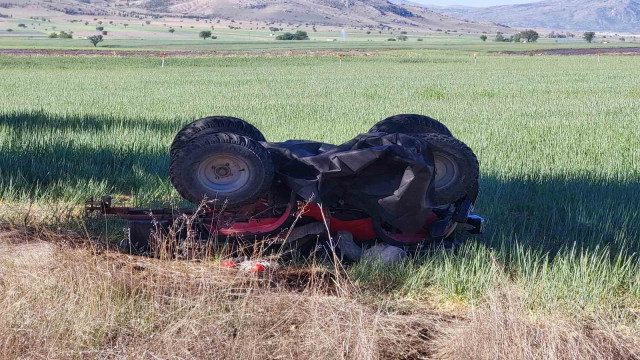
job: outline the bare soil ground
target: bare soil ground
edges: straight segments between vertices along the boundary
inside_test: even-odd
[[[17,56],[104,56],[127,57],[158,57],[164,53],[168,57],[213,57],[236,56],[246,56],[246,55],[267,57],[278,56],[328,56],[332,55],[359,56],[369,56],[384,50],[369,51],[347,50],[280,50],[258,51],[230,51],[226,52],[216,51],[188,51],[184,50],[180,51],[131,50],[111,50],[107,49],[83,50],[59,49],[0,49],[0,55]]]
[[[544,49],[529,51],[499,52],[500,54],[511,55],[587,55],[605,54],[614,55],[640,55],[640,47],[622,47],[620,48],[586,48],[576,49],[578,48],[570,49]]]

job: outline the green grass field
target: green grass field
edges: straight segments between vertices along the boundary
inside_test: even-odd
[[[214,114],[240,117],[254,123],[271,142],[299,138],[339,143],[352,138],[383,118],[398,113],[422,113],[439,119],[476,152],[481,165],[481,196],[475,212],[489,219],[488,232],[454,254],[439,254],[380,269],[378,264],[359,264],[349,271],[358,282],[383,284],[381,292],[405,299],[459,303],[468,306],[484,301],[497,286],[515,287],[530,311],[582,318],[602,315],[638,330],[640,302],[640,267],[636,253],[640,250],[640,123],[640,69],[637,56],[603,56],[599,63],[594,56],[502,56],[482,51],[476,65],[469,50],[441,50],[418,49],[377,52],[369,56],[346,56],[340,65],[335,55],[259,57],[254,56],[170,58],[163,69],[155,57],[0,57],[0,203],[6,217],[11,204],[34,204],[45,208],[64,203],[80,204],[88,197],[107,194],[132,196],[131,205],[146,206],[168,203],[177,196],[168,181],[168,148],[174,134],[185,124],[197,118]]]

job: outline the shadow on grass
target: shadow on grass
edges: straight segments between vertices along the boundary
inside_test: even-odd
[[[486,176],[481,179],[481,193],[476,212],[489,219],[488,231],[484,238],[488,244],[497,247],[517,241],[523,244],[554,253],[561,248],[574,245],[589,248],[611,244],[615,248],[624,247],[633,251],[640,251],[640,212],[637,207],[640,202],[640,183],[627,183],[581,178],[504,179],[498,179]]]
[[[170,134],[176,133],[186,122],[182,120],[169,121],[157,120],[123,118],[112,116],[95,116],[91,115],[81,116],[59,116],[48,114],[42,111],[36,111],[34,112],[17,112],[0,114],[0,125],[10,127],[19,134],[23,132],[41,131],[45,133],[49,133],[55,130],[72,132],[77,131],[105,131],[104,136],[111,136],[116,135],[110,132],[125,129],[136,130],[145,130]]]

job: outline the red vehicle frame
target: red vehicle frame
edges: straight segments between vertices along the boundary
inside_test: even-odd
[[[148,210],[112,206],[110,197],[105,197],[98,201],[88,200],[84,206],[87,213],[99,212],[104,215],[113,215],[128,221],[130,238],[139,228],[145,228],[147,239],[138,239],[138,243],[147,243],[152,223],[170,226],[177,217],[188,216],[195,217],[208,236],[220,235],[233,238],[264,238],[275,235],[290,227],[295,219],[307,218],[324,222],[330,233],[334,234],[340,231],[349,231],[356,242],[367,242],[377,238],[392,245],[409,247],[436,242],[452,235],[459,225],[472,234],[483,233],[484,219],[471,213],[477,195],[472,199],[467,197],[444,209],[436,209],[426,217],[421,230],[412,234],[403,233],[375,220],[363,212],[351,209],[347,211],[359,213],[355,216],[344,217],[345,209],[327,209],[313,203],[297,201],[293,195],[288,205],[282,205],[279,214],[265,217],[251,216],[268,210],[267,200],[260,200],[253,204],[227,211],[208,209],[202,211],[189,209],[158,209]],[[134,240],[129,238],[130,244]]]

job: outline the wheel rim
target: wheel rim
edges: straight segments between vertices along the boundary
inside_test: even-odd
[[[213,155],[204,159],[199,165],[197,173],[197,180],[208,192],[217,193],[227,193],[235,191],[241,188],[248,183],[249,177],[248,163],[238,156],[230,155]]]
[[[441,153],[434,153],[435,171],[435,181],[434,185],[436,190],[442,189],[447,187],[453,183],[458,180],[460,172],[457,163],[449,155]]]

